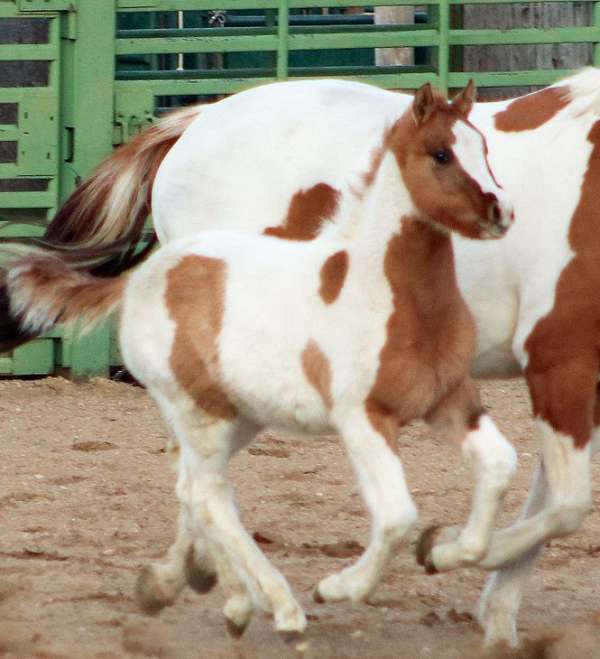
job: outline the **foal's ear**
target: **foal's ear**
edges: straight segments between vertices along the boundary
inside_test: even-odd
[[[426,83],[419,88],[415,94],[412,110],[413,112],[413,116],[417,125],[420,125],[428,119],[434,107],[434,99],[432,89],[430,83]]]
[[[476,93],[475,86],[472,78],[466,86],[453,100],[452,103],[453,108],[461,115],[465,118],[467,118],[472,108],[475,101]]]

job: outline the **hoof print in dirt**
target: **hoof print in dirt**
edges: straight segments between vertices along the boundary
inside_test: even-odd
[[[438,571],[433,564],[430,557],[437,536],[442,527],[438,525],[432,525],[423,531],[420,537],[415,550],[417,563],[425,568],[425,572],[428,574],[436,574]]]
[[[154,615],[160,612],[164,608],[172,604],[173,600],[160,591],[156,578],[151,568],[146,565],[142,570],[137,580],[135,589],[136,601],[143,612],[150,615]]]
[[[185,564],[185,575],[187,583],[193,590],[200,594],[207,594],[217,584],[218,578],[216,572],[200,567],[196,558],[193,546],[187,553]]]

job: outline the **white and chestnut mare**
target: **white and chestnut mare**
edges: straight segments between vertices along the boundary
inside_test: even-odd
[[[464,528],[432,535],[422,560],[438,571],[476,564],[488,555],[496,513],[516,467],[516,454],[484,411],[469,374],[476,343],[475,325],[457,285],[450,231],[478,240],[501,237],[512,223],[513,209],[487,163],[485,139],[466,119],[472,107],[472,84],[450,104],[427,86],[418,91],[411,106],[378,137],[375,150],[365,149],[366,166],[346,181],[327,226],[312,240],[286,240],[239,231],[208,231],[167,244],[132,274],[96,278],[86,270],[90,248],[66,253],[36,247],[5,265],[5,283],[12,317],[26,331],[41,332],[58,322],[90,322],[121,307],[120,343],[125,364],[157,401],[177,443],[179,472],[177,491],[181,504],[179,534],[166,563],[146,568],[139,583],[138,593],[146,609],[155,610],[173,601],[187,580],[204,591],[215,582],[215,570],[228,596],[224,611],[230,630],[239,635],[257,606],[273,612],[275,629],[286,633],[303,631],[307,620],[283,576],[270,564],[239,520],[225,472],[228,459],[266,427],[300,430],[308,434],[337,431],[343,439],[373,521],[370,544],[356,564],[319,582],[314,596],[320,601],[363,600],[373,591],[396,547],[415,522],[416,513],[396,451],[399,429],[412,419],[424,418],[458,443],[473,466],[476,482],[471,513]]]
[[[453,237],[459,286],[476,321],[478,336],[474,372],[479,376],[525,375],[530,390],[543,457],[522,519],[513,527],[496,534],[486,567],[495,569],[482,600],[480,615],[488,643],[500,641],[516,644],[516,619],[522,587],[541,548],[549,539],[576,530],[591,506],[590,455],[600,443],[600,408],[597,395],[600,268],[600,71],[589,69],[544,90],[512,101],[476,104],[469,118],[486,137],[492,169],[515,206],[516,223],[504,240],[480,243]],[[83,243],[95,249],[107,244],[107,256],[95,270],[100,274],[116,272],[129,266],[131,254],[112,258],[110,247],[126,248],[137,243],[151,202],[159,239],[164,243],[211,228],[233,229],[303,241],[313,238],[344,201],[346,182],[365,169],[385,127],[396,121],[412,103],[412,97],[350,82],[325,80],[273,84],[238,94],[213,105],[190,108],[171,115],[117,151],[70,199],[49,227],[46,239],[56,247]],[[0,288],[0,345],[9,345],[27,338],[3,309],[8,303]]]

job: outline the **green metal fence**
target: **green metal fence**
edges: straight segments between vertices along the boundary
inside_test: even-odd
[[[410,26],[375,25],[370,18],[374,5],[415,5],[413,0],[245,0],[0,0],[0,235],[40,235],[61,202],[110,150],[153,121],[160,107],[235,92],[266,82],[309,76],[342,76],[392,89],[414,88],[427,81],[444,89],[463,86],[472,76],[478,86],[546,85],[571,71],[551,69],[543,70],[482,72],[462,71],[452,49],[470,45],[592,43],[592,64],[600,64],[600,0],[583,0],[593,4],[592,22],[588,26],[541,29],[477,30],[461,29],[453,13],[466,4],[491,4],[484,0],[421,0],[420,22]],[[7,355],[0,355],[0,375],[42,374],[69,367],[75,375],[104,373],[119,360],[108,326],[76,341],[60,329]],[[417,48],[427,55],[412,67],[377,67],[372,64],[373,49],[403,46]],[[213,20],[210,9],[255,16],[261,20]],[[347,6],[366,8],[360,20],[335,14]],[[367,58],[343,57],[357,52],[369,54]],[[329,8],[329,16],[319,18],[323,5]],[[494,4],[511,4],[514,0],[497,0]],[[317,54],[337,53],[335,57],[321,57]]]

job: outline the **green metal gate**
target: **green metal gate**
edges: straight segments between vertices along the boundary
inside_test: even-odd
[[[494,44],[591,43],[593,64],[600,64],[600,0],[582,0],[593,5],[593,19],[588,26],[541,29],[467,30],[457,25],[453,14],[470,0],[425,0],[418,3],[424,9],[418,24],[401,26],[374,25],[368,16],[376,5],[414,5],[414,0],[245,0],[0,0],[0,235],[40,235],[60,203],[112,149],[152,122],[162,107],[235,92],[270,81],[310,76],[342,76],[388,88],[414,88],[427,81],[444,89],[461,87],[473,76],[478,86],[546,85],[571,71],[559,70],[476,72],[460,70],[451,50],[469,45]],[[76,375],[105,374],[118,360],[109,326],[76,341],[59,329],[0,359],[0,375],[44,374],[67,367]],[[376,67],[370,63],[373,49],[403,46],[423,49],[428,57],[413,67]],[[302,54],[357,52],[370,56],[333,62],[330,56],[304,64]],[[261,20],[215,21],[211,11],[243,12]],[[368,8],[361,20],[335,18],[335,13],[347,6]],[[330,9],[327,19],[318,18],[324,5]],[[490,4],[485,0],[471,0],[470,4]],[[495,4],[510,4],[514,0],[496,0]],[[309,11],[314,18],[299,16]]]

